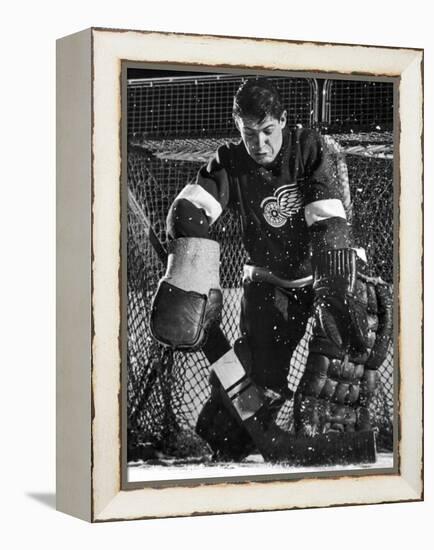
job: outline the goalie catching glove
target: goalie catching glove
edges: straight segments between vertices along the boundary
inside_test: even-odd
[[[176,239],[170,243],[169,254],[166,273],[160,282],[152,304],[150,326],[153,336],[160,342],[178,350],[193,351],[202,347],[212,326],[220,324],[222,305],[222,295],[219,282],[219,265],[220,261],[219,244],[209,239],[188,237]]]
[[[306,368],[296,393],[294,405],[295,428],[299,435],[309,437],[332,432],[350,432],[358,430],[370,430],[372,426],[371,404],[375,394],[378,368],[385,359],[392,334],[392,299],[390,287],[380,279],[371,278],[366,275],[366,263],[358,257],[356,250],[348,248],[327,251],[317,256],[314,267],[314,287],[315,295],[314,326]]]

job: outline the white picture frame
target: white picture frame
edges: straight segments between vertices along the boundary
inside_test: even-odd
[[[92,28],[59,40],[57,47],[57,439],[57,509],[92,522],[148,518],[419,500],[423,499],[423,429],[422,298],[423,60],[423,51],[416,49],[313,43]],[[122,154],[121,131],[121,70],[123,61],[175,66],[220,67],[258,71],[270,70],[317,74],[383,76],[399,79],[399,139],[396,217],[399,221],[398,304],[398,399],[399,413],[398,464],[394,473],[358,476],[311,477],[300,480],[247,480],[243,482],[167,484],[163,487],[122,488],[122,377],[120,336],[122,332],[121,247]]]

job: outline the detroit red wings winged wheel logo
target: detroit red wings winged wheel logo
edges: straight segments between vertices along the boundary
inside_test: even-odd
[[[282,227],[286,223],[288,219],[300,210],[303,202],[301,192],[296,182],[292,184],[284,185],[276,190],[273,195],[266,198],[261,202],[264,217],[268,224],[275,228]]]

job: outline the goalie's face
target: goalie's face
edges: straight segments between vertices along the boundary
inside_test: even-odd
[[[247,117],[235,117],[235,123],[248,153],[252,159],[260,165],[265,166],[273,162],[281,149],[283,140],[283,130],[287,120],[286,112],[285,110],[279,120],[269,115],[260,121]]]

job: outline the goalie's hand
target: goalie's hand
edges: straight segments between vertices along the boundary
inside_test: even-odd
[[[322,335],[318,334],[314,350],[324,351],[331,357],[342,358],[349,350],[351,354],[362,354],[372,347],[375,339],[376,321],[376,299],[372,284],[367,285],[367,278],[364,274],[367,267],[365,262],[359,258],[355,248],[326,250],[313,259],[314,269],[314,280],[313,287],[315,294],[314,308],[316,321],[321,327]]]
[[[175,349],[188,351],[197,350],[203,346],[211,327],[220,323],[222,306],[222,295],[219,284],[219,246],[217,242],[207,239],[186,237],[177,239],[171,243],[166,274],[160,282],[152,304],[150,326],[152,334],[158,341]]]
[[[333,251],[315,271],[314,289],[317,295],[314,315],[315,321],[306,368],[296,393],[294,408],[295,425],[299,434],[310,436],[331,431],[349,431],[370,429],[372,422],[372,413],[370,405],[375,394],[377,378],[376,369],[385,360],[392,333],[392,299],[390,287],[378,279],[368,277],[356,269],[358,261],[352,249]]]

